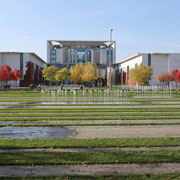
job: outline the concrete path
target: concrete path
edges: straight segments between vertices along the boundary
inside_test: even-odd
[[[106,164],[84,165],[49,165],[21,166],[15,166],[17,165],[9,166],[0,166],[0,176],[52,176],[73,175],[92,175],[109,174],[107,175],[114,174],[125,174],[136,173],[140,174],[149,173],[163,173],[180,172],[180,164],[178,163],[160,163],[154,164],[156,163],[141,164],[137,163],[139,164]]]
[[[101,138],[131,138],[154,137],[180,137],[180,125],[144,125],[138,126],[139,125],[135,126],[70,126],[67,128],[76,132],[77,133],[73,135],[69,135],[68,138],[86,139]]]
[[[102,148],[54,148],[56,149],[49,148],[45,148],[29,149],[0,149],[0,153],[11,152],[75,152],[92,151],[139,151],[156,150],[180,150],[180,146],[169,146],[167,147],[118,147]]]
[[[0,128],[0,138],[3,139],[36,139],[57,138],[65,138],[84,139],[105,138],[132,138],[153,137],[180,137],[180,125],[146,125],[124,126],[120,126],[116,125],[112,126],[108,125],[109,126],[61,126],[39,127],[13,127],[9,126],[3,127]]]

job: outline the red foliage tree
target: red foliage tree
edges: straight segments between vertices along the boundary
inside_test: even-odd
[[[176,83],[176,88],[177,86],[177,82],[180,82],[180,70],[178,69],[176,69],[171,72],[172,81],[175,81]]]
[[[37,64],[36,67],[34,75],[34,84],[37,85],[39,84],[39,77],[38,72],[39,74],[39,68]]]
[[[0,69],[0,81],[3,82],[8,83],[6,82],[13,81],[18,81],[16,80],[20,79],[21,75],[20,77],[20,71],[16,69],[13,71],[12,71],[10,67],[6,64],[7,65],[2,66]]]
[[[2,66],[0,70],[1,71],[0,75],[1,73],[1,79],[0,77],[1,81],[8,83],[6,82],[11,81],[12,77],[12,71],[10,67],[7,65],[3,65],[5,66]]]
[[[25,74],[23,80],[21,80],[20,84],[22,85],[20,86],[27,87],[31,84],[33,83],[32,70],[32,62],[28,61],[30,62],[27,62],[26,67],[27,69]]]

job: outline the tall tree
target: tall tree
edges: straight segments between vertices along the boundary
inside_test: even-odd
[[[55,82],[58,80],[55,79],[56,73],[59,69],[59,68],[54,66],[50,66],[42,70],[43,77],[47,80],[51,82]]]
[[[70,75],[70,73],[69,73],[67,68],[63,68],[62,70],[58,70],[56,73],[55,78],[57,81],[62,81],[63,83],[64,80],[68,80]]]
[[[88,62],[84,67],[83,69],[82,80],[86,82],[90,82],[89,83],[94,81],[98,79],[99,75],[99,73],[96,65],[95,65],[90,62]]]
[[[138,84],[139,85],[144,85],[149,83],[149,79],[150,81],[151,79],[153,68],[150,66],[147,67],[143,65],[141,65],[137,66],[137,67],[130,70],[129,73],[130,78],[133,82]]]
[[[75,66],[71,67],[70,72],[70,80],[75,82],[78,83],[82,82],[83,81],[82,78],[84,66],[83,64],[76,64]]]

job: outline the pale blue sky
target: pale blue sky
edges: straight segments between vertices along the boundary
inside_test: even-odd
[[[36,53],[46,61],[46,47],[47,41],[52,39],[56,40],[109,40],[110,29],[113,28],[113,40],[116,40],[117,44],[117,62],[123,59],[133,55],[139,52],[180,52],[180,0],[0,0],[0,51],[28,51]]]

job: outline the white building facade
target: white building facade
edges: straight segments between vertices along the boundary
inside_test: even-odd
[[[151,79],[149,83],[151,85],[160,85],[160,83],[156,80],[156,76],[162,73],[166,73],[166,72],[170,73],[175,69],[180,69],[180,53],[151,53],[153,54],[147,53],[139,53],[131,57],[121,61],[118,63],[119,69],[119,71],[121,75],[120,80],[121,78],[121,84],[127,83],[128,85],[129,77],[129,70],[141,64],[145,65],[146,66],[152,66],[153,68],[153,74]],[[127,75],[125,76],[127,77],[123,77],[123,74]],[[127,78],[126,79],[126,80],[123,79]],[[172,85],[174,85],[173,82]]]
[[[16,83],[18,85],[16,86],[21,86],[25,80],[25,74],[26,76],[27,81],[33,84],[33,82],[36,78],[37,83],[42,81],[41,76],[41,72],[44,67],[44,63],[45,64],[47,63],[39,57],[39,56],[32,52],[0,52],[0,67],[5,65],[6,64],[11,67],[12,70],[16,69],[20,70],[21,75],[21,79]],[[26,74],[27,72],[28,64],[31,73],[30,74]],[[8,82],[11,83],[11,86],[15,86],[13,82]],[[30,84],[26,83],[25,83],[26,85],[24,86],[28,86]],[[32,78],[32,83],[30,79],[30,78]],[[35,77],[36,76],[38,77]]]

